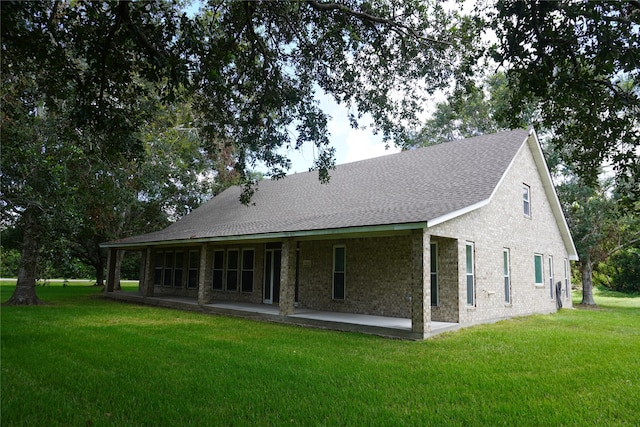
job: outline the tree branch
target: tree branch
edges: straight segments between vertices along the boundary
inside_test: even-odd
[[[384,18],[363,12],[356,11],[343,4],[337,3],[325,3],[314,0],[306,0],[306,3],[314,9],[321,12],[338,11],[358,19],[363,22],[369,22],[386,25],[397,34],[409,36],[430,44],[441,44],[449,46],[452,46],[452,43],[423,36],[417,33],[415,29],[389,18]]]
[[[120,27],[122,23],[122,14],[128,14],[128,4],[124,2],[120,2],[117,6],[116,19],[104,41],[103,50],[101,57],[101,65],[102,69],[101,73],[99,100],[98,98],[99,105],[102,105],[103,98],[106,87],[106,72],[105,72],[107,56],[112,44],[113,38]]]
[[[640,237],[631,240],[624,243],[620,244],[605,254],[605,259],[612,255],[616,252],[632,245],[637,242],[640,242]]]
[[[626,2],[629,7],[629,10],[627,14],[622,14],[622,13],[618,16],[601,16],[601,19],[606,22],[617,22],[635,24],[635,16],[640,14],[640,1],[632,0]],[[621,12],[623,9],[621,6]]]
[[[140,31],[136,25],[132,21],[130,16],[129,5],[131,2],[128,0],[120,0],[118,4],[118,14],[122,19],[131,33],[148,52],[151,56],[156,58],[164,65],[168,64],[167,56],[153,45],[142,31]]]

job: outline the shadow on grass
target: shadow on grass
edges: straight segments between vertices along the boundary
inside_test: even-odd
[[[599,310],[602,308],[600,304],[594,305],[585,305],[578,303],[574,303],[573,309],[574,308],[580,310]]]
[[[606,298],[629,299],[640,298],[640,292],[623,292],[610,289],[603,286],[594,286],[593,291],[595,298]],[[581,299],[582,295],[582,288],[573,288],[572,292],[574,295],[574,305],[580,304],[575,302],[575,299]]]
[[[611,298],[629,299],[636,298],[640,298],[640,292],[622,292],[609,289],[605,287],[597,287],[597,295],[602,297]]]

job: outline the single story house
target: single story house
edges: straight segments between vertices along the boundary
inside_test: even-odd
[[[239,203],[240,187],[229,188],[164,230],[105,243],[109,256],[106,292],[112,292],[119,275],[116,252],[134,250],[143,252],[139,294],[146,298],[169,295],[195,298],[201,306],[218,300],[278,306],[279,316],[289,316],[302,309],[411,319],[412,336],[419,339],[430,336],[431,322],[449,322],[466,325],[523,315],[554,312],[558,306],[571,306],[570,261],[579,258],[534,130],[513,130],[446,143],[337,166],[328,184],[320,184],[316,173],[297,173],[280,180],[262,180],[249,206]]]

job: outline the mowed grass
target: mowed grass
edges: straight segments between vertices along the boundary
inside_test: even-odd
[[[600,309],[563,310],[556,314],[526,317],[465,329],[422,342],[399,341],[351,333],[343,333],[127,304],[100,298],[100,289],[85,283],[63,287],[58,283],[38,288],[38,295],[51,305],[32,307],[1,307],[1,426],[72,426],[299,425],[410,426],[475,425],[492,426],[505,425],[640,426],[640,296],[631,297],[609,292],[595,294]],[[0,288],[1,301],[6,301],[14,288],[5,282]]]

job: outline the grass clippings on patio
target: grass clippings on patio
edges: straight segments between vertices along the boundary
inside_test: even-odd
[[[624,297],[612,292],[596,292],[597,310],[562,310],[558,314],[526,317],[461,330],[421,342],[398,341],[351,333],[343,333],[119,303],[100,298],[100,289],[86,283],[63,287],[58,282],[38,289],[39,296],[52,305],[37,307],[1,307],[1,422],[2,426],[201,425],[640,425],[640,374],[640,296]],[[0,300],[7,301],[14,285],[0,286]]]

